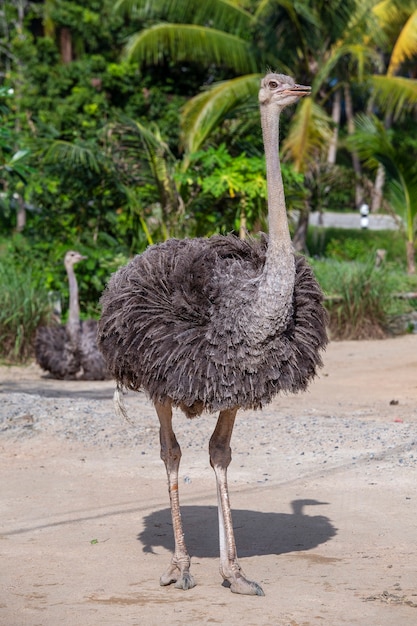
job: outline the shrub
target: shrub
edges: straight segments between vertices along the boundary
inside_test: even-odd
[[[367,261],[371,252],[374,256],[379,248],[387,250],[386,261],[400,263],[405,266],[405,248],[404,239],[400,231],[382,230],[369,230],[353,229],[309,227],[307,238],[307,247],[311,256],[320,258],[324,257],[339,260]]]
[[[13,264],[0,260],[0,300],[1,304],[0,311],[0,358],[7,362],[23,362],[29,358],[33,351],[34,337],[38,326],[47,322],[51,309],[46,289],[34,282],[31,269],[27,268],[17,270]]]
[[[376,268],[372,257],[365,263],[353,262],[327,261],[315,262],[314,266],[317,277],[326,295],[326,307],[329,313],[329,326],[331,339],[373,339],[386,337],[389,315],[393,307],[395,284],[393,277],[386,268]]]

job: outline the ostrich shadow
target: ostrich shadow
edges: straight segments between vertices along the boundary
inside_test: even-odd
[[[64,381],[52,378],[45,375],[35,382],[31,381],[8,381],[0,383],[0,393],[24,393],[30,395],[37,395],[47,398],[64,398],[92,400],[108,400],[111,402],[114,391],[114,384],[110,387],[108,381],[79,381],[80,389],[72,389],[65,384],[68,382],[73,383],[76,381]]]
[[[237,549],[240,557],[280,554],[296,551],[305,551],[316,547],[334,537],[337,532],[330,519],[322,515],[313,516],[304,514],[303,507],[329,504],[310,499],[300,499],[291,502],[292,513],[259,512],[251,510],[233,509],[232,513]],[[181,506],[184,531],[187,547],[190,554],[202,558],[216,558],[219,554],[217,506]],[[170,509],[163,509],[152,513],[144,518],[145,528],[138,536],[138,540],[143,544],[143,553],[154,553],[156,548],[162,547],[172,551],[174,542]]]

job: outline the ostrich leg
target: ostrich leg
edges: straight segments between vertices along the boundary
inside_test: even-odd
[[[257,583],[246,578],[238,562],[232,521],[227,482],[227,469],[231,460],[231,451],[230,444],[237,408],[221,411],[214,431],[209,444],[210,463],[215,473],[217,486],[219,527],[220,557],[220,572],[223,578],[228,581],[232,592],[249,595],[264,595],[262,588]]]
[[[155,407],[157,412],[160,423],[161,458],[165,463],[168,479],[168,486],[170,499],[175,545],[175,551],[169,567],[165,573],[160,577],[160,585],[168,585],[175,582],[175,587],[186,590],[195,586],[195,582],[189,571],[190,567],[190,558],[185,545],[179,501],[178,482],[178,473],[181,456],[181,451],[172,427],[172,407],[170,403],[164,404],[155,403]]]

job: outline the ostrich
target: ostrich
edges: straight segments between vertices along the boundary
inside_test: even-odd
[[[292,78],[271,72],[262,79],[259,98],[267,170],[269,237],[263,236],[260,241],[239,239],[232,235],[182,240],[172,239],[149,248],[112,276],[102,296],[102,314],[99,321],[98,342],[117,385],[115,398],[121,405],[121,388],[145,391],[153,402],[160,422],[161,457],[166,467],[173,525],[175,549],[170,565],[159,581],[161,585],[175,584],[177,588],[188,589],[196,585],[190,571],[190,558],[184,541],[178,493],[178,475],[181,451],[172,427],[172,406],[179,407],[189,419],[205,412],[219,412],[218,420],[209,443],[209,455],[217,485],[221,576],[232,592],[253,595],[264,595],[260,585],[246,577],[238,561],[233,530],[227,483],[227,469],[231,460],[230,442],[237,409],[259,409],[280,392],[294,392],[305,389],[322,364],[320,352],[327,345],[326,314],[322,303],[323,295],[304,257],[295,257],[289,231],[279,157],[279,117],[283,108],[310,93],[310,87],[296,84]]]
[[[49,372],[56,379],[70,379],[99,380],[109,377],[104,359],[97,347],[97,322],[93,320],[80,321],[80,312],[78,294],[78,286],[74,270],[74,264],[88,258],[75,251],[68,251],[65,256],[64,261],[69,283],[69,315],[67,325],[45,326],[38,329],[35,341],[35,357],[41,368]]]

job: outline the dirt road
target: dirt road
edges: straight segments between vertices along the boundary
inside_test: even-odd
[[[44,378],[35,365],[25,368],[0,368],[0,425],[1,513],[0,624],[7,626],[94,626],[212,624],[248,626],[364,626],[413,626],[417,621],[417,335],[383,341],[331,343],[321,375],[305,395],[279,398],[262,412],[244,412],[238,418],[232,443],[233,459],[229,474],[238,552],[245,573],[264,587],[265,597],[236,596],[222,586],[218,568],[217,518],[214,476],[208,462],[207,443],[215,421],[209,415],[190,422],[178,414],[175,427],[183,452],[181,471],[181,495],[186,536],[197,586],[186,592],[157,584],[168,563],[173,545],[164,467],[159,458],[157,419],[143,394],[128,394],[127,403],[133,424],[121,423],[112,411],[112,383],[60,382]]]

